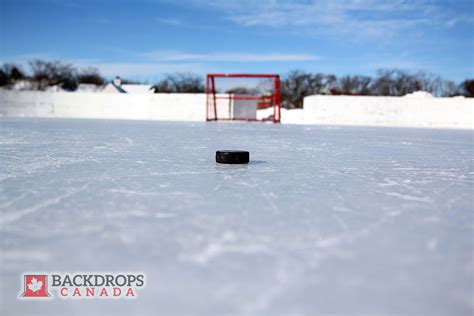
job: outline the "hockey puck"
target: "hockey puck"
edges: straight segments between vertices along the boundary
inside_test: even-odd
[[[231,164],[245,164],[249,163],[249,152],[247,151],[233,150],[224,150],[220,151],[216,151],[216,163]]]

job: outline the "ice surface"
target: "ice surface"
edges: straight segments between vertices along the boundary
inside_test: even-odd
[[[234,315],[238,314],[265,315],[365,314],[430,315],[473,315],[473,181],[473,131],[332,127],[236,123],[181,123],[113,121],[5,119],[0,120],[1,291],[1,315],[95,315]],[[137,300],[52,300],[44,302],[18,300],[22,272],[113,272],[130,271],[147,273],[146,288],[139,291]],[[236,166],[215,164],[214,153],[220,149],[242,149],[251,151],[251,164]]]

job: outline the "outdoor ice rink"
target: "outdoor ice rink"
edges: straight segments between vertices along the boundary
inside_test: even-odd
[[[430,315],[472,315],[474,311],[474,242],[473,233],[474,133],[468,130],[412,129],[235,123],[178,123],[164,122],[1,118],[0,122],[1,294],[2,315],[237,315],[313,315],[317,314]],[[91,299],[74,300],[20,301],[23,272],[120,272],[124,271],[146,273],[146,288],[138,290],[136,299],[103,300]],[[250,151],[251,163],[247,165],[217,165],[213,154],[220,149],[241,149]]]

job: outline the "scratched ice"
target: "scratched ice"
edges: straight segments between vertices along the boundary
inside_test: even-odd
[[[231,315],[242,314],[265,315],[365,314],[470,315],[474,312],[473,207],[473,131],[297,126],[285,125],[57,120],[3,119],[0,123],[1,291],[1,314],[88,315]],[[84,300],[77,302],[56,298],[48,302],[18,301],[22,272],[113,272],[130,271],[146,273],[146,286],[135,300]],[[244,166],[216,165],[213,154],[219,149],[245,149],[251,152],[251,163]]]

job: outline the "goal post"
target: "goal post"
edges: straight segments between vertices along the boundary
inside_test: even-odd
[[[207,121],[255,121],[280,123],[281,115],[281,88],[279,75],[275,74],[208,74],[206,81],[206,117]]]

